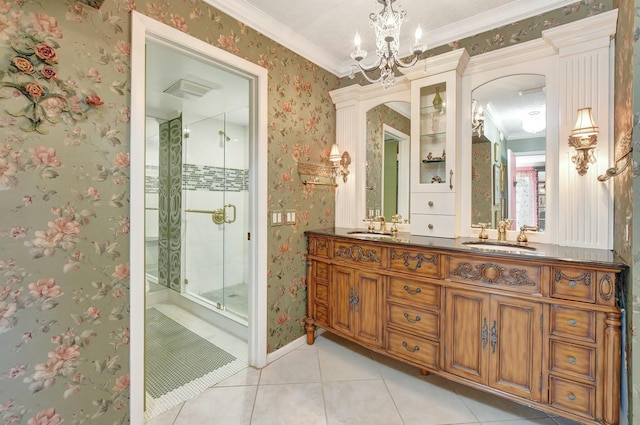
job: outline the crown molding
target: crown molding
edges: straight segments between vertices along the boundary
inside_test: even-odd
[[[251,27],[264,35],[339,77],[348,75],[354,62],[350,60],[342,61],[311,41],[302,37],[297,33],[255,7],[245,0],[203,0],[208,4]],[[427,42],[429,49],[443,45],[505,25],[550,11],[576,2],[576,0],[518,0],[508,4],[447,26],[425,32],[423,39]],[[413,44],[413,39],[400,40],[401,45],[409,45]]]

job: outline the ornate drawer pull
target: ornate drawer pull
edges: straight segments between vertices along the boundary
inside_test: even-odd
[[[568,324],[572,327],[578,326],[577,325],[577,321],[574,319],[570,319],[568,322]]]
[[[484,323],[482,327],[481,337],[482,339],[483,350],[485,350],[488,342],[488,329],[487,320],[488,319],[484,318]]]
[[[493,327],[492,325],[491,331],[491,335],[490,340],[491,338],[492,353],[495,353],[498,338],[497,333],[497,323],[494,319]]]
[[[405,312],[404,315],[405,319],[410,323],[415,323],[420,321],[421,319],[421,317],[420,316],[416,316],[415,319],[411,319],[409,318],[409,314]]]
[[[403,289],[409,294],[413,295],[417,295],[417,294],[421,293],[421,288],[417,287],[415,291],[410,291],[408,285],[405,285]]]
[[[405,341],[404,340],[402,344],[405,349],[410,352],[414,352],[419,351],[419,346],[415,345],[413,349],[412,349],[408,347],[408,343]]]
[[[567,396],[570,401],[574,401],[576,400],[576,396],[572,393],[569,393],[568,396]]]
[[[431,231],[434,227],[433,224],[428,224],[428,227]]]
[[[573,280],[569,282],[569,286],[572,288],[575,288],[577,285],[576,281],[573,281]]]
[[[571,356],[570,358],[569,356],[568,362],[571,364],[576,364],[577,361],[575,357]]]

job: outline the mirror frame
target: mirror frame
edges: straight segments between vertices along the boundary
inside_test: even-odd
[[[534,52],[526,51],[520,55],[505,55],[504,51],[491,52],[479,56],[477,62],[472,58],[462,78],[461,88],[462,92],[461,109],[463,111],[461,137],[457,147],[460,152],[471,152],[472,136],[471,115],[472,93],[475,88],[502,77],[519,74],[535,74],[544,76],[546,80],[546,156],[547,217],[558,217],[559,186],[558,181],[559,146],[561,142],[559,136],[559,87],[558,83],[559,65],[555,53],[547,47]],[[461,155],[461,168],[459,173],[461,177],[460,202],[460,237],[477,237],[478,229],[471,228],[471,181],[471,155]],[[533,232],[528,234],[531,242],[557,243],[558,239],[557,220],[548,220],[545,232],[539,233]],[[508,232],[507,239],[514,240],[519,232],[519,228]],[[490,239],[497,239],[497,229],[487,229]]]

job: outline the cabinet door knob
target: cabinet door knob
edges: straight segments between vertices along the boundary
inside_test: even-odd
[[[568,324],[572,327],[578,326],[577,325],[577,321],[574,319],[572,319],[568,321]]]
[[[567,396],[570,401],[572,401],[576,400],[576,396],[572,393],[569,393],[568,396]]]
[[[428,205],[429,207],[433,207],[434,204],[433,201],[428,201]]]
[[[428,227],[431,231],[434,227],[433,224],[428,224]]]

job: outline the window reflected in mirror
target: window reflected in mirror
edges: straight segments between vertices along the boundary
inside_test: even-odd
[[[544,76],[531,74],[519,74],[496,79],[476,88],[472,92],[472,209],[472,224],[487,223],[493,229],[502,220],[509,218],[513,220],[510,230],[515,230],[524,225],[538,226],[539,231],[544,231],[546,215],[546,85]]]

